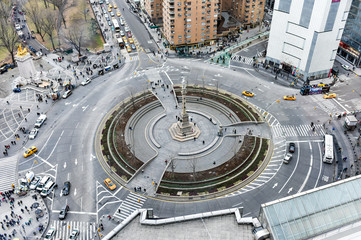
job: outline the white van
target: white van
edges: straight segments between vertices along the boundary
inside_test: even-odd
[[[62,95],[63,99],[64,99],[68,98],[72,93],[72,91],[70,90],[66,90],[68,91],[64,92],[63,97]]]
[[[44,176],[36,188],[37,191],[42,191],[47,182],[51,179],[50,178],[49,176]]]
[[[40,115],[40,116],[37,120],[35,124],[35,127],[40,128],[47,118],[48,117],[44,114]]]
[[[25,175],[25,177],[21,179],[20,180],[20,186],[29,186],[31,181],[33,180],[35,175],[34,172],[30,171],[28,171]]]
[[[52,181],[49,181],[44,187],[41,192],[40,194],[42,197],[46,197],[53,189],[55,187],[56,183]]]

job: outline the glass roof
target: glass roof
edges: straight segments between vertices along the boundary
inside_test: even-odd
[[[262,212],[268,220],[268,228],[273,236],[273,239],[279,240],[286,239],[307,239],[321,234],[351,223],[361,220],[361,176],[351,178],[337,182],[318,188],[314,189],[262,205]]]

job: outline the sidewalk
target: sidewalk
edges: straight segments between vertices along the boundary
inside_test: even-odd
[[[43,234],[47,228],[49,221],[49,216],[47,207],[44,201],[38,193],[33,192],[29,192],[24,196],[19,196],[16,194],[8,192],[0,193],[1,202],[0,203],[0,217],[2,228],[0,231],[0,239],[12,239],[15,237],[23,239],[41,239],[42,232]],[[43,225],[43,231],[39,231],[39,226]]]

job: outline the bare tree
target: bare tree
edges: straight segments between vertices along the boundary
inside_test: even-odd
[[[192,169],[192,173],[194,181],[196,181],[197,173],[196,169],[198,161],[198,159],[194,157],[193,158],[189,160],[189,163]]]
[[[57,20],[61,22],[62,21],[64,25],[64,28],[66,28],[66,22],[64,16],[64,12],[65,12],[68,1],[69,0],[49,0],[54,6],[55,7],[58,9],[60,18]]]
[[[43,21],[44,32],[48,35],[52,44],[52,48],[55,50],[54,38],[55,32],[57,28],[58,18],[58,13],[55,11],[48,10],[45,14]]]
[[[82,15],[83,15],[85,22],[87,22],[87,17],[89,13],[88,5],[86,0],[82,0],[80,4],[80,10]]]
[[[77,21],[72,24],[68,31],[67,38],[74,47],[78,52],[78,55],[81,56],[81,48],[83,43],[87,38],[87,29],[83,23],[78,21]]]
[[[9,16],[11,5],[6,1],[2,1],[4,2],[0,2],[0,46],[5,47],[10,54],[12,59],[12,62],[15,63],[14,54],[15,49],[16,51],[17,44],[19,41],[19,37],[12,23],[10,25],[10,16]]]
[[[36,0],[29,0],[28,5],[24,7],[24,8],[26,12],[26,16],[34,23],[36,30],[36,31],[40,36],[43,42],[44,42],[44,37],[45,35],[43,23],[44,23],[43,18],[44,18],[44,14],[39,6],[38,1]]]

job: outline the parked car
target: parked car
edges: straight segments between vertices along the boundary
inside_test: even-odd
[[[80,84],[84,86],[90,83],[91,81],[91,80],[88,76],[88,78],[81,82],[82,83]]]
[[[47,118],[48,117],[44,114],[41,114],[35,123],[35,127],[38,128],[40,128],[43,124]]]
[[[35,190],[42,178],[40,176],[36,176],[31,182],[30,184],[30,188],[31,190]]]
[[[69,210],[69,205],[64,205],[59,214],[59,218],[60,220],[64,220],[66,217]]]
[[[21,88],[14,88],[13,91],[15,93],[21,92]]]
[[[70,190],[70,187],[71,185],[69,181],[65,181],[67,182],[64,182],[64,187],[63,185],[62,193],[64,196],[69,194]]]
[[[350,67],[344,64],[341,65],[343,69],[344,68],[346,71],[350,71]]]
[[[289,142],[289,151],[290,153],[294,153],[295,151],[295,143],[291,142],[290,144]]]
[[[33,128],[30,132],[29,136],[29,140],[30,138],[31,140],[35,139],[38,133],[38,129],[37,128]]]
[[[67,90],[63,95],[62,97],[65,99],[69,97],[72,93],[72,91],[71,90]]]

